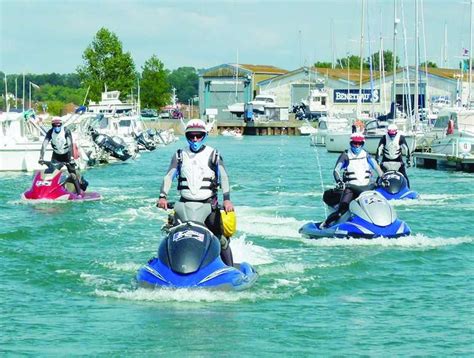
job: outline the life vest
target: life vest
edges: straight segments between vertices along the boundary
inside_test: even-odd
[[[383,156],[390,160],[394,160],[399,158],[401,154],[401,148],[399,143],[400,141],[400,133],[397,133],[395,137],[392,139],[387,133],[385,136],[385,144],[383,150]]]
[[[186,200],[195,201],[204,201],[217,195],[219,178],[218,177],[218,163],[219,153],[211,147],[205,146],[203,150],[196,153],[192,152],[189,148],[182,150],[178,150],[177,154],[178,168],[177,172],[178,180],[178,189],[182,198]]]
[[[56,133],[53,129],[51,137],[51,143],[53,150],[56,154],[62,155],[68,153],[70,149],[70,143],[68,143],[66,135],[66,129],[62,128],[60,132]]]
[[[344,182],[355,185],[360,186],[364,186],[370,184],[370,179],[371,173],[370,166],[367,159],[367,153],[364,149],[357,155],[350,150],[348,150],[347,153],[349,159],[349,163],[344,174]]]

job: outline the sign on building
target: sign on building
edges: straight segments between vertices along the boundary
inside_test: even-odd
[[[374,89],[373,91],[369,89],[362,89],[360,92],[359,89],[334,89],[333,103],[357,103],[359,96],[359,91],[361,95],[361,103],[380,103],[379,89]]]

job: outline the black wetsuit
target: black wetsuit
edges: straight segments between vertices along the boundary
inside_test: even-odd
[[[410,187],[410,183],[406,171],[406,167],[402,157],[402,149],[404,149],[406,154],[406,158],[410,158],[410,150],[405,137],[402,135],[399,136],[399,140],[398,144],[399,148],[394,158],[390,158],[387,149],[387,137],[385,134],[380,140],[377,148],[376,155],[376,160],[379,161],[379,157],[382,156],[380,164],[381,168],[384,172],[391,170],[383,164],[385,163],[389,164],[390,162],[400,164],[400,168],[396,170],[399,172],[406,178],[407,182],[407,186]]]
[[[362,192],[374,189],[375,185],[370,183],[371,170],[375,170],[380,177],[382,175],[382,171],[376,162],[367,152],[365,156],[356,155],[358,156],[349,155],[349,153],[346,149],[339,157],[336,163],[333,173],[336,182],[342,182],[346,183],[344,190],[337,191],[333,191],[332,195],[325,195],[324,199],[326,203],[331,206],[334,206],[334,195],[340,195],[339,204],[337,210],[329,215],[325,221],[325,226],[327,227],[340,218],[348,211],[350,202],[358,197]],[[349,165],[351,160],[355,161],[362,160],[366,160],[367,164],[367,168],[363,174],[365,178],[360,178],[361,173],[356,173],[349,170]],[[359,183],[362,181],[368,182],[366,185]]]
[[[51,159],[53,161],[64,163],[68,171],[75,186],[76,191],[78,194],[85,190],[85,180],[83,185],[81,187],[81,177],[78,169],[76,164],[72,162],[73,156],[73,142],[72,135],[69,129],[62,127],[61,130],[64,131],[65,143],[63,143],[62,148],[57,147],[52,141],[54,128],[51,128],[47,133],[43,142],[42,147],[40,153],[40,160],[43,160],[45,152],[49,142],[51,141],[53,151]]]

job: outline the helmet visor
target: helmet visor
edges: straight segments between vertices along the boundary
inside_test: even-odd
[[[186,134],[186,138],[189,140],[194,140],[196,138],[197,140],[201,140],[205,135],[207,133],[201,132],[189,132],[187,133]]]

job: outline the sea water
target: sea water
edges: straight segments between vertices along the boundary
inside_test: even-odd
[[[162,235],[160,229],[168,215],[155,206],[163,176],[176,149],[185,145],[184,141],[142,155],[137,160],[90,169],[85,174],[91,190],[103,194],[102,202],[26,204],[19,197],[31,184],[32,174],[0,174],[0,351],[6,355],[59,356],[83,355],[102,356],[276,356],[474,356],[473,248],[474,182],[472,174],[412,168],[408,170],[412,187],[421,194],[418,200],[393,202],[399,217],[408,223],[414,234],[398,239],[355,240],[335,239],[308,240],[300,237],[298,230],[305,222],[322,220],[326,213],[321,199],[323,190],[333,186],[332,170],[338,155],[327,153],[325,149],[310,147],[308,137],[246,137],[242,140],[226,137],[209,138],[208,144],[220,149],[231,181],[231,197],[236,209],[238,230],[231,243],[236,262],[247,261],[255,267],[261,277],[251,289],[241,292],[217,292],[190,290],[154,290],[138,288],[135,279],[137,270],[155,254]],[[175,197],[175,185],[169,197]]]

